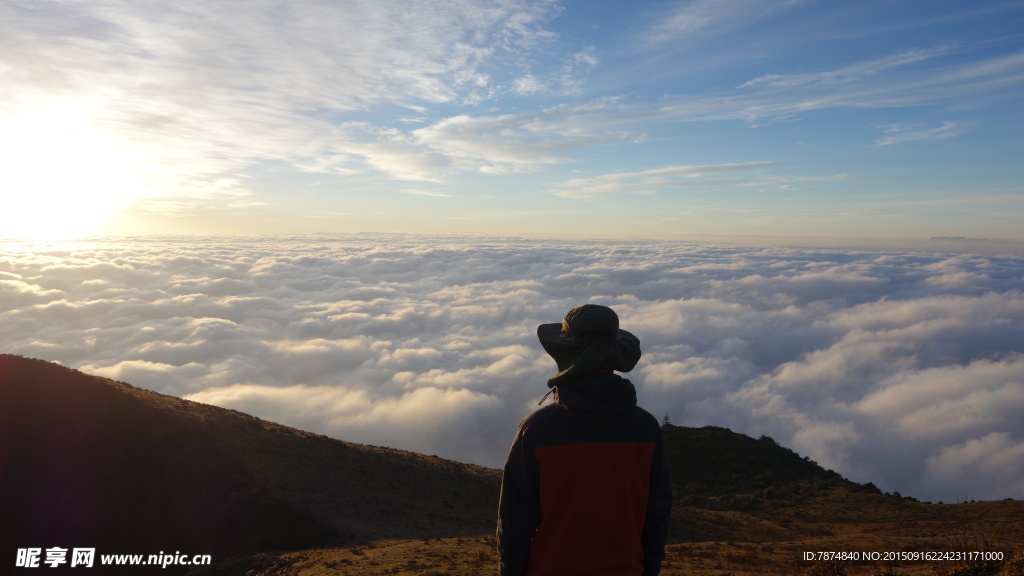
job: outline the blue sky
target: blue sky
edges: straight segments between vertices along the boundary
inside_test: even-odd
[[[155,4],[111,2],[5,2],[0,8],[0,152],[9,166],[0,177],[5,235],[50,237],[89,234],[370,232],[542,234],[679,237],[707,235],[1024,238],[1021,95],[1024,90],[1024,2],[864,1],[860,2],[715,0],[628,3],[603,1],[289,2],[214,3],[195,1]]]

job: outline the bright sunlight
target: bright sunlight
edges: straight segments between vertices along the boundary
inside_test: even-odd
[[[79,121],[72,112],[39,111],[11,116],[0,116],[0,157],[4,158],[5,167],[0,173],[0,187],[4,203],[0,212],[0,238],[51,239],[66,239],[103,233],[103,219],[141,195],[144,190],[141,174],[146,162],[144,156],[93,127]]]

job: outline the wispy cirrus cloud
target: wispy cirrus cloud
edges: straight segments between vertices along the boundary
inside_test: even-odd
[[[655,190],[707,184],[713,180],[717,181],[725,179],[734,183],[743,181],[727,175],[764,169],[772,166],[772,162],[758,162],[735,163],[712,165],[688,165],[672,166],[637,172],[615,173],[569,180],[548,191],[554,195],[569,198],[588,198],[625,193],[648,193]]]
[[[415,119],[425,125],[413,128],[385,126],[369,122],[346,122],[332,128],[322,141],[319,150],[298,165],[306,172],[352,175],[375,171],[397,180],[442,182],[459,173],[505,174],[535,172],[549,166],[569,162],[571,153],[580,149],[606,144],[634,141],[643,136],[623,128],[625,121],[619,115],[623,109],[615,98],[602,98],[571,105],[559,105],[535,111],[512,114],[480,115],[461,114],[432,121]]]
[[[659,16],[659,22],[643,35],[646,41],[652,43],[660,43],[700,33],[718,33],[747,24],[780,10],[793,6],[807,3],[807,0],[791,0],[783,2],[764,2],[757,0],[694,0],[696,1],[679,3]]]
[[[880,127],[885,135],[874,141],[874,146],[886,146],[908,142],[945,140],[959,136],[968,131],[968,126],[951,122],[944,122],[941,126],[929,128],[920,125],[892,124]]]
[[[434,191],[418,189],[412,189],[406,188],[399,190],[403,193],[412,195],[416,195],[432,197],[439,197],[448,198],[454,196],[451,194],[443,193]]]
[[[783,88],[800,86],[835,85],[862,81],[870,77],[892,69],[926,61],[940,56],[951,51],[945,47],[913,50],[868,61],[860,62],[834,69],[808,73],[772,74],[761,76],[742,84],[740,88],[762,85]]]
[[[975,98],[1009,98],[1015,89],[1024,86],[1024,52],[995,56],[965,64],[954,60],[944,61],[943,56],[953,56],[957,51],[944,47],[903,52],[878,59],[813,72],[777,73],[759,76],[741,85],[733,91],[723,92],[710,96],[675,96],[657,111],[666,117],[689,121],[736,119],[762,123],[766,119],[791,117],[816,110],[855,108],[894,108],[926,106]]]
[[[570,55],[562,60],[561,66],[553,66],[551,70],[540,76],[530,73],[524,75],[514,80],[509,87],[501,89],[519,95],[532,95],[558,93],[569,95],[577,92],[582,87],[583,83],[589,72],[598,66],[599,60],[595,53],[595,48],[591,46],[584,50]]]
[[[447,159],[458,169],[491,174],[500,174],[535,171],[544,166],[565,163],[571,151],[603,144],[632,141],[639,137],[635,132],[621,129],[621,119],[614,118],[620,109],[614,101],[597,100],[577,105],[561,105],[529,113],[483,116],[461,115],[447,118],[412,132],[411,136],[418,145]]]
[[[606,98],[512,114],[482,115],[463,114],[448,117],[408,132],[367,126],[378,133],[374,142],[353,143],[351,138],[343,138],[336,147],[360,157],[360,162],[399,178],[441,181],[446,173],[473,172],[501,174],[532,172],[569,161],[577,150],[598,145],[635,141],[645,138],[641,129],[668,120],[691,122],[715,120],[742,120],[758,125],[819,110],[850,108],[880,108],[924,106],[992,91],[991,82],[1004,87],[1024,84],[1024,55],[1000,56],[967,65],[939,62],[956,52],[952,47],[940,47],[904,51],[883,57],[814,72],[768,74],[756,77],[731,91],[707,95],[671,96],[655,101],[625,101],[620,98]],[[888,136],[875,141],[877,146],[919,139],[951,138],[964,132],[966,123],[949,123],[932,130]],[[545,85],[532,75],[517,79],[519,89],[526,92],[543,91]],[[573,192],[557,192],[566,197]]]

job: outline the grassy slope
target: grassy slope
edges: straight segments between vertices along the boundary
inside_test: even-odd
[[[90,534],[91,544],[128,546],[110,552],[153,552],[168,542],[183,550],[215,554],[216,561],[234,552],[298,548],[302,551],[246,556],[205,574],[493,575],[495,571],[493,528],[500,471],[395,450],[347,443],[268,422],[241,413],[161,395],[43,362],[0,354],[0,505],[6,514],[0,530],[3,545],[77,545],[52,539]],[[997,550],[1007,553],[1024,548],[1024,502],[1008,501],[948,505],[923,503],[878,493],[871,487],[851,483],[767,439],[754,439],[719,428],[665,427],[665,438],[676,494],[668,557],[663,574],[803,574],[809,569],[838,572],[828,565],[802,561],[804,551],[858,551]],[[954,563],[904,563],[897,571],[919,574],[947,574],[956,567]],[[844,568],[847,574],[877,573],[883,566],[865,564]]]

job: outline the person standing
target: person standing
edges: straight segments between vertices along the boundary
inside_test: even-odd
[[[637,405],[635,386],[614,372],[632,371],[641,355],[638,337],[620,328],[617,314],[609,307],[587,303],[569,311],[560,324],[542,324],[537,332],[542,347],[557,363],[558,373],[547,381],[555,402],[537,410],[521,421],[504,468],[498,512],[497,538],[500,576],[658,576],[664,556],[672,499],[667,467],[664,458],[660,425],[655,417]]]

